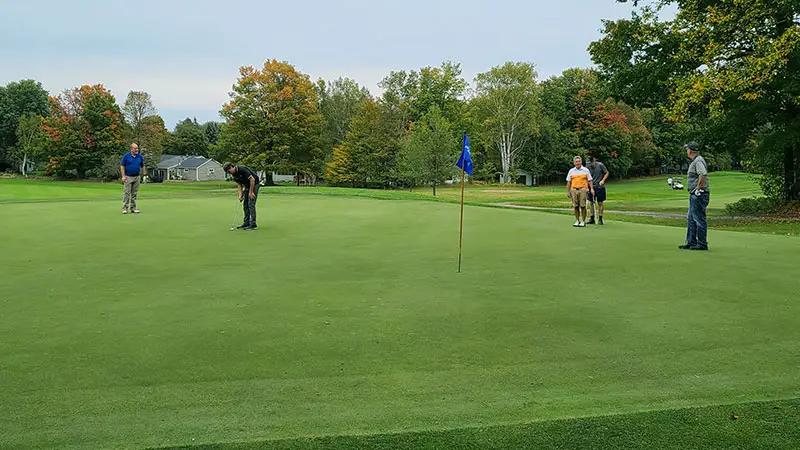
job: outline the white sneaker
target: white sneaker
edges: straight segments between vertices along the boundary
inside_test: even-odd
[[[123,215],[128,214],[128,211],[124,209],[123,208],[122,213]]]
[[[578,226],[580,227],[584,227],[586,226],[584,222],[580,222]]]
[[[131,212],[135,214],[140,214],[141,211],[137,209],[135,209]]]
[[[573,225],[573,227],[579,227],[581,223],[580,221],[576,221]]]

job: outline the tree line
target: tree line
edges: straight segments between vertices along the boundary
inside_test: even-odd
[[[335,186],[394,188],[435,187],[458,175],[454,167],[463,134],[471,136],[475,167],[474,181],[515,183],[521,170],[532,174],[537,184],[560,181],[576,154],[600,158],[617,178],[646,175],[657,169],[679,170],[685,163],[681,143],[698,138],[701,122],[670,122],[659,107],[636,107],[612,95],[613,86],[595,70],[574,68],[540,82],[531,63],[510,62],[478,75],[471,86],[463,76],[459,63],[448,62],[416,70],[391,72],[380,83],[383,93],[376,97],[355,81],[347,78],[313,81],[289,63],[269,59],[261,68],[243,67],[227,102],[219,112],[225,121],[202,123],[187,118],[169,132],[147,92],[130,92],[121,107],[103,85],[83,86],[50,97],[37,81],[25,80],[1,87],[0,157],[6,166],[25,172],[33,160],[47,176],[116,178],[118,159],[130,142],[138,143],[149,165],[156,165],[163,153],[198,155],[240,162],[269,175],[273,172],[295,173],[312,183],[323,181]],[[727,148],[709,148],[705,155],[715,169],[731,169],[735,155]]]
[[[350,78],[314,81],[287,62],[268,60],[261,67],[243,66],[220,115],[225,121],[202,124],[188,118],[169,133],[146,92],[132,92],[121,107],[103,86],[83,86],[50,98],[35,81],[27,80],[0,87],[0,164],[23,169],[30,159],[44,165],[43,170],[58,176],[98,176],[124,151],[128,141],[137,141],[151,163],[162,153],[193,154],[240,162],[267,173],[294,173],[310,182],[352,187],[393,188],[434,187],[458,175],[454,168],[462,135],[471,136],[476,181],[514,183],[522,171],[532,174],[536,183],[560,182],[574,155],[593,156],[606,163],[614,177],[621,178],[685,169],[687,162],[681,145],[690,140],[699,141],[712,170],[739,168],[763,174],[762,187],[766,196],[786,200],[798,198],[800,167],[799,72],[800,60],[800,8],[788,1],[723,3],[703,6],[689,0],[634,2],[632,18],[605,22],[602,37],[588,48],[597,69],[574,68],[541,81],[532,63],[507,62],[466,81],[459,63],[445,62],[438,66],[390,72],[380,83],[382,93],[376,96]],[[661,7],[675,3],[679,12],[670,21],[660,18]]]
[[[131,91],[121,107],[111,92],[101,85],[86,85],[68,90],[51,97],[41,84],[32,79],[0,85],[0,170],[11,170],[27,175],[29,171],[64,178],[98,178],[111,180],[119,177],[119,160],[132,141],[138,143],[149,166],[154,166],[159,162],[162,154],[213,156],[222,125],[217,122],[198,123],[195,119],[184,119],[170,132],[166,129],[164,120],[158,115],[148,92]]]
[[[376,188],[434,187],[458,175],[454,167],[463,134],[471,136],[476,170],[472,179],[488,182],[515,183],[521,171],[530,172],[537,184],[560,181],[572,163],[573,155],[593,156],[605,162],[616,178],[651,174],[655,170],[681,170],[686,164],[682,143],[698,138],[699,123],[670,122],[659,107],[636,107],[612,96],[609,83],[596,70],[575,68],[541,82],[532,63],[509,62],[478,75],[472,84],[465,80],[459,63],[445,62],[438,66],[390,73],[381,81],[382,95],[376,96],[349,78],[315,82],[286,62],[269,60],[261,67],[243,67],[227,103],[222,108],[223,124],[218,147],[220,158],[240,161],[264,172],[292,172],[312,181],[324,179],[329,185]],[[728,148],[708,148],[705,155],[714,169],[729,169],[736,163]]]

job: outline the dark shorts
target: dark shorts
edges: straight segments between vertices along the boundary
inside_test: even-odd
[[[593,203],[593,202],[604,203],[606,200],[606,187],[595,187],[595,196],[590,191],[588,194],[588,202]]]

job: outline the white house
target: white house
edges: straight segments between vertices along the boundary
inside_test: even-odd
[[[162,155],[162,159],[155,170],[155,175],[161,178],[165,181],[174,180],[203,181],[222,181],[226,178],[221,164],[215,160],[199,156],[177,155]]]

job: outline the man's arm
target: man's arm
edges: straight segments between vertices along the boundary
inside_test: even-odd
[[[571,186],[572,182],[570,178],[567,182],[566,187],[567,191],[567,195],[570,199],[572,197],[571,190]]]
[[[239,201],[242,201],[243,199],[243,187],[242,185],[237,183]]]
[[[142,170],[142,174],[143,176],[147,176],[147,169],[145,164],[144,163],[144,159],[142,158],[141,166]]]
[[[708,185],[707,180],[708,173],[706,165],[704,159],[701,159],[696,166],[696,170],[698,175],[698,183],[697,190],[703,190]]]
[[[593,195],[595,195],[594,187],[593,183],[593,179],[591,175],[590,171],[587,170],[587,182],[589,190],[592,194]]]
[[[604,186],[604,185],[606,181],[609,176],[609,172],[610,173],[605,166],[602,167],[606,170],[604,170],[604,175],[601,181],[600,182],[600,186]]]
[[[699,175],[698,178],[698,184],[697,188],[698,190],[702,190],[705,188],[706,184],[706,180],[707,176],[705,175]]]
[[[126,182],[127,180],[127,178],[125,174],[125,168],[124,166],[120,166],[121,178],[123,182]]]

